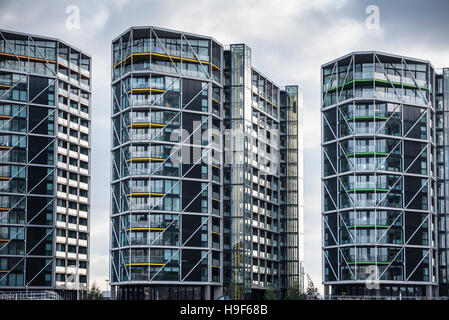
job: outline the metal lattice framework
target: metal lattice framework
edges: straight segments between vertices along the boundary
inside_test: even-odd
[[[111,197],[113,211],[111,217],[111,285],[171,284],[176,285],[218,285],[222,280],[222,262],[221,211],[222,177],[220,162],[215,164],[213,153],[223,154],[221,144],[204,144],[193,139],[207,129],[214,131],[213,135],[219,135],[222,129],[220,112],[215,114],[213,108],[216,103],[217,110],[221,110],[221,54],[217,65],[209,58],[202,57],[197,49],[198,41],[207,42],[208,50],[212,51],[213,41],[209,38],[148,27],[144,28],[132,28],[113,42],[113,73],[117,73],[112,82],[113,115],[112,122],[113,150],[112,165],[113,177]],[[184,165],[183,158],[195,148],[200,150],[200,156],[189,163],[189,167]],[[199,119],[198,123],[185,133],[180,131],[190,115]],[[205,93],[207,97],[207,110],[191,111]],[[179,229],[191,219],[200,217],[199,223],[193,223],[190,235]],[[205,233],[207,239],[204,246],[192,245],[189,241]],[[191,182],[201,187],[187,198],[186,182]],[[208,202],[205,211],[191,209],[198,199]],[[187,92],[186,81],[195,81],[202,84],[193,92]],[[195,177],[196,167],[207,164],[206,176]],[[155,216],[171,217],[156,227],[150,223]],[[190,277],[201,268],[206,271],[206,278]],[[136,222],[130,222],[138,215],[145,217],[142,226],[138,227]],[[164,186],[161,190],[153,191],[153,181],[161,181]],[[165,204],[174,198],[179,204],[168,209]],[[174,94],[181,102],[174,105],[170,99]],[[164,259],[150,254],[162,250]],[[217,100],[212,95],[213,89],[220,91]],[[187,70],[187,65],[197,67],[194,73]],[[212,175],[213,167],[219,169],[215,179]],[[218,235],[217,244],[213,244],[213,233]],[[163,149],[166,153],[154,154],[157,148]],[[214,203],[218,203],[218,211],[212,211]],[[198,252],[194,257],[189,257],[188,252]],[[213,276],[215,268],[219,270],[218,277]],[[167,168],[174,168],[174,174],[168,173]],[[139,63],[146,66],[138,72]],[[145,79],[143,84],[138,84],[139,79]],[[177,276],[168,276],[169,271]],[[136,237],[143,237],[139,243]],[[190,99],[184,99],[190,93]],[[212,123],[219,123],[215,128]],[[161,78],[163,83],[157,83]]]
[[[298,151],[302,146],[299,123],[298,86],[288,86],[283,90],[251,66],[251,50],[243,44],[234,44],[225,49],[211,38],[182,32],[152,27],[138,27],[127,30],[112,42],[112,118],[111,265],[111,283],[121,299],[176,299],[184,296],[184,288],[206,289],[200,298],[209,299],[224,294],[239,299],[261,296],[270,287],[285,294],[288,288],[302,286],[302,208],[298,208],[302,181]],[[226,146],[194,141],[207,128],[217,132],[211,134]],[[198,157],[188,164],[184,163],[185,157],[198,151]],[[172,207],[166,205],[173,199],[183,204]],[[170,297],[160,289],[170,287]],[[279,134],[280,121],[286,130]],[[188,124],[193,118],[197,118],[195,126]],[[286,100],[280,102],[281,91]],[[203,245],[198,242],[199,236],[203,238]],[[203,166],[200,176],[197,167]],[[230,130],[223,133],[223,126]],[[178,134],[178,129],[186,130]]]
[[[68,74],[76,71],[78,78],[88,79],[91,73],[77,65],[71,64],[66,76],[61,74],[63,69],[68,70],[70,64],[60,56],[59,50],[63,47],[70,51],[70,47],[58,40],[0,30],[0,133],[2,140],[0,159],[1,171],[0,195],[1,199],[0,226],[0,287],[11,289],[68,289],[55,278],[56,242],[56,226],[57,198],[56,191],[59,186],[56,173],[57,169],[58,143],[63,141],[57,134],[61,115],[60,110],[62,97],[68,97],[68,93],[63,93],[62,79],[69,85]],[[80,88],[89,92],[89,86],[78,81],[70,80],[72,91],[78,90],[78,96],[71,94],[70,98],[80,103]],[[79,51],[73,49],[73,53],[78,52],[78,59],[91,59]],[[69,139],[78,148],[79,140]],[[89,99],[84,98],[83,103],[89,106]],[[73,130],[73,135],[78,134],[77,130]],[[87,279],[83,288],[87,288]],[[70,112],[69,108],[65,106],[66,111]],[[80,186],[71,184],[76,188]]]
[[[433,87],[433,70],[429,62],[373,52],[351,54],[323,66],[322,83],[322,121],[323,135],[322,148],[323,170],[322,174],[323,210],[323,261],[324,285],[340,285],[364,287],[368,280],[377,282],[382,285],[433,286],[437,282],[433,267],[436,245],[432,240],[435,220],[434,198],[435,194],[435,142],[432,127],[434,116],[433,94],[429,89]]]

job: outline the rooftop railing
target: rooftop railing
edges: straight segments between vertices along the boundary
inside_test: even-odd
[[[34,291],[30,292],[22,291],[1,291],[0,294],[0,300],[62,300],[62,299],[57,293],[50,291]]]

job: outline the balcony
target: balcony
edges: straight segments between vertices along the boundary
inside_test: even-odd
[[[61,57],[62,56],[58,56],[57,59],[59,64],[66,67],[69,67],[69,63],[66,59]]]
[[[86,77],[88,77],[89,79],[90,75],[90,71],[89,71],[86,69],[82,67],[80,67],[80,73]]]
[[[378,84],[391,84],[397,88],[418,88],[424,90],[428,90],[428,85],[426,80],[413,79],[408,77],[397,75],[388,74],[388,79],[384,72],[374,71],[372,67],[371,70],[362,72],[355,72],[355,78],[353,78],[351,73],[347,74],[346,78],[339,77],[338,81],[339,85],[337,87],[337,81],[336,77],[326,79],[324,85],[325,93],[351,85],[354,83],[364,83],[369,82]]]

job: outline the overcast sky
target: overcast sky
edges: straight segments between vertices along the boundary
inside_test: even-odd
[[[253,65],[279,85],[298,84],[303,92],[304,104],[305,240],[305,269],[321,289],[320,167],[320,65],[352,51],[375,50],[429,60],[436,68],[449,67],[449,1],[373,0],[286,0],[278,1],[248,0],[142,1],[132,0],[64,1],[0,0],[0,28],[59,38],[90,54],[93,58],[92,89],[92,127],[91,134],[92,160],[90,264],[91,280],[105,290],[108,277],[108,254],[110,139],[110,41],[131,26],[141,26],[150,25],[212,36],[222,44],[245,43],[252,48]],[[66,25],[66,7],[75,4],[80,10],[80,29],[69,29]],[[368,28],[365,22],[369,15],[364,12],[369,5],[376,5],[379,9],[379,29]]]

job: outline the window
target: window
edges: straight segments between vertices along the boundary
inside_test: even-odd
[[[74,224],[78,223],[77,222],[77,218],[74,216],[69,216],[69,223]]]
[[[56,266],[61,267],[65,267],[65,260],[63,259],[56,259]]]
[[[66,202],[67,204],[66,200],[61,199],[57,199],[57,206],[64,207],[66,207]]]
[[[78,160],[73,158],[69,158],[69,164],[73,166],[77,166],[78,164]]]
[[[67,127],[60,125],[58,127],[58,132],[65,134],[67,134]]]
[[[86,155],[88,155],[88,149],[83,147],[80,147],[80,153]]]
[[[78,146],[75,144],[70,144],[70,150],[76,152],[78,152]]]
[[[81,105],[81,110],[80,108],[81,112],[88,113],[89,112],[89,108],[86,106],[82,104]]]
[[[69,193],[73,195],[77,195],[78,194],[77,192],[77,188],[75,187],[69,187]]]
[[[57,221],[64,222],[65,224],[66,220],[66,215],[58,213],[57,216]]]
[[[67,176],[67,172],[66,170],[58,169],[57,172],[58,177],[66,178]]]
[[[60,147],[66,149],[67,147],[67,142],[62,140],[58,140],[58,147]]]
[[[63,282],[65,282],[65,274],[56,274],[56,281]]]
[[[71,209],[76,210],[77,208],[77,202],[71,201],[69,201],[69,209]]]
[[[78,138],[78,131],[73,129],[70,129],[70,136],[77,138]]]
[[[81,140],[88,142],[89,141],[88,137],[89,138],[88,134],[82,133],[80,133],[80,136]]]
[[[67,156],[62,155],[58,154],[58,162],[66,163],[67,161]]]

